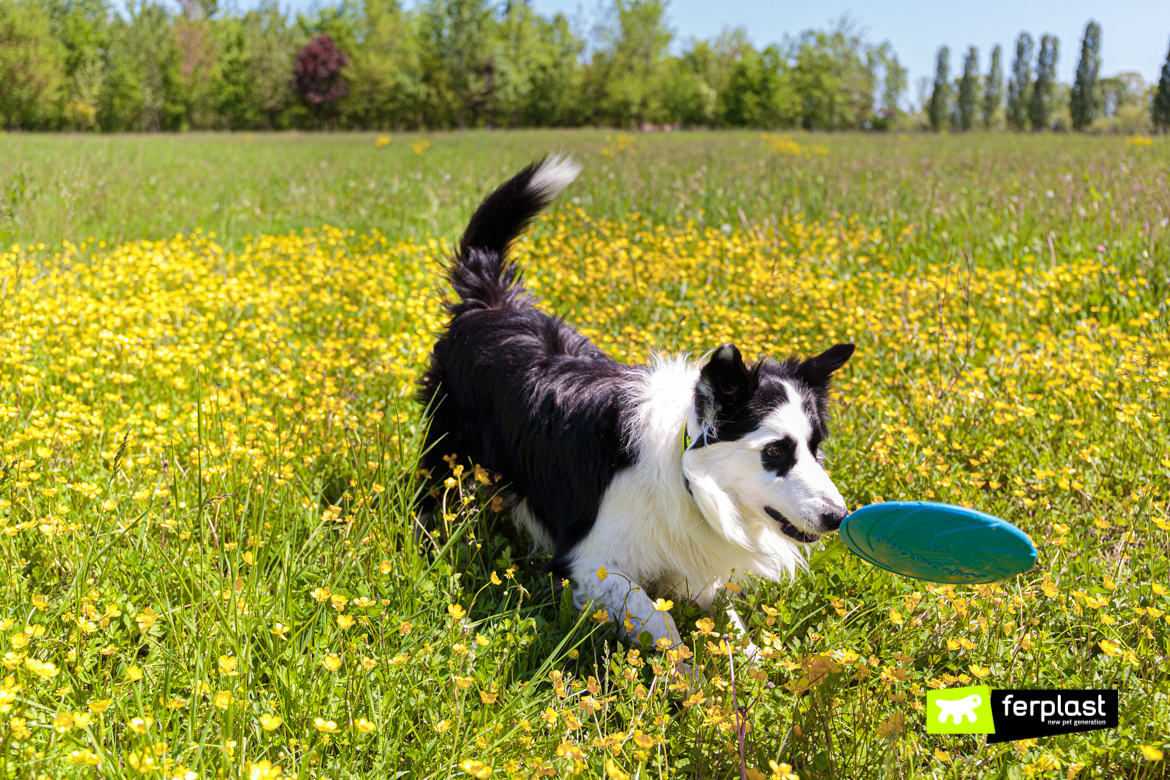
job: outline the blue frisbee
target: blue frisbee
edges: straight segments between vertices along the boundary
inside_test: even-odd
[[[999,518],[967,508],[941,503],[909,501],[881,503],[865,506],[846,517],[839,529],[841,539],[850,551],[877,567],[901,576],[947,584],[993,583],[1008,579],[1032,568],[1037,557],[1037,551],[1028,536],[1015,526]]]

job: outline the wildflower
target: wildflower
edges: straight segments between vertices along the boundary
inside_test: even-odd
[[[336,672],[342,667],[342,659],[339,655],[333,654],[326,654],[322,660],[322,666],[331,672]]]
[[[353,605],[359,608],[365,609],[376,605],[377,601],[363,596],[355,599],[354,598]]]
[[[355,723],[356,728],[360,733],[367,734],[374,732],[376,728],[375,724],[363,718],[359,718]]]
[[[378,664],[377,660],[369,657],[363,656],[361,660],[361,664],[363,668],[367,671],[374,669]]]
[[[84,764],[90,766],[99,766],[102,761],[101,757],[87,749],[82,748],[71,752],[68,757],[71,763],[78,764]]]
[[[714,635],[714,622],[711,618],[706,617],[696,620],[697,631],[694,633],[699,636],[709,636]]]
[[[498,693],[480,690],[479,695],[482,703],[486,705],[495,704],[498,697]]]
[[[452,604],[447,606],[447,611],[453,620],[459,621],[466,616],[466,612],[462,606],[458,604]]]
[[[269,760],[262,760],[250,764],[248,770],[248,780],[278,780],[281,776],[282,771],[280,766],[271,764]]]
[[[348,603],[349,599],[343,595],[337,594],[330,595],[330,601],[332,608],[338,611],[343,611]]]
[[[328,734],[334,734],[340,731],[339,727],[335,721],[330,721],[319,717],[314,719],[313,724],[314,728],[320,732]]]
[[[226,676],[237,676],[238,658],[227,655],[223,655],[218,658],[218,662],[220,673]]]
[[[58,733],[64,733],[69,731],[74,727],[75,723],[73,716],[68,712],[60,712],[53,719],[53,724],[54,730]]]
[[[1109,656],[1114,656],[1118,654],[1119,650],[1118,645],[1108,640],[1102,640],[1098,642],[1098,644],[1102,651]]]
[[[98,714],[104,713],[109,709],[113,702],[112,698],[111,699],[97,700],[88,703],[88,709],[92,712]]]
[[[654,608],[656,611],[667,612],[674,607],[673,601],[659,598],[654,603]]]
[[[27,658],[24,663],[25,667],[36,676],[44,680],[52,679],[60,672],[52,662],[42,662],[33,658]]]
[[[597,579],[600,581],[604,581],[608,577],[608,573],[605,567],[599,566],[597,570]]]
[[[331,594],[331,589],[328,587],[319,587],[310,592],[311,597],[315,600],[319,602],[325,601],[329,599]]]
[[[143,671],[138,665],[131,665],[126,670],[126,678],[132,681],[138,681],[142,679],[144,675]]]
[[[490,576],[490,580],[491,584],[496,585],[501,585],[502,581],[493,569]]]
[[[464,772],[480,780],[491,777],[494,771],[491,766],[481,761],[468,759],[463,761],[459,764],[459,768]],[[421,150],[416,150],[416,154],[421,154]]]
[[[444,733],[450,729],[452,725],[452,721],[448,719],[444,719],[435,724],[435,731],[438,733]]]
[[[1146,760],[1153,762],[1161,761],[1164,755],[1162,750],[1152,745],[1141,745],[1140,748],[1141,752]]]
[[[260,715],[259,720],[260,724],[265,731],[272,731],[280,727],[283,722],[281,717],[268,713]]]
[[[233,701],[233,696],[231,692],[226,690],[221,690],[214,695],[213,702],[214,706],[218,709],[223,710],[227,710]]]
[[[289,632],[291,631],[291,627],[279,622],[274,622],[273,627],[269,632],[282,640],[287,640]]]
[[[975,678],[984,678],[990,673],[990,669],[986,667],[982,667],[975,664],[969,665],[969,670]]]
[[[399,624],[398,631],[399,635],[404,635],[408,634],[412,631],[414,627],[412,623],[404,621]]]
[[[733,581],[729,581],[725,583],[725,588],[733,593],[738,593],[742,591],[742,587]]]
[[[140,631],[144,633],[150,630],[155,624],[159,616],[156,614],[152,608],[148,607],[136,616],[136,620]]]
[[[904,619],[901,613],[897,609],[892,609],[889,614],[890,622],[897,626],[903,625]]]
[[[336,621],[339,628],[343,630],[350,628],[355,624],[355,620],[352,616],[346,615],[338,615]]]
[[[474,678],[456,675],[454,678],[456,685],[461,688],[467,688],[472,687],[475,683]]]
[[[393,565],[391,561],[387,560],[382,560],[379,565],[379,570],[383,575],[388,574],[393,570]]]
[[[152,717],[135,717],[130,720],[127,725],[130,730],[139,734],[144,734],[153,726],[154,720]]]

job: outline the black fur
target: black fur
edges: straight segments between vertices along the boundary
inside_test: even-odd
[[[452,316],[445,333],[437,340],[420,389],[420,400],[433,408],[424,463],[434,484],[440,484],[450,471],[442,456],[452,454],[503,475],[510,492],[527,501],[530,512],[554,542],[553,570],[558,572],[571,549],[593,527],[603,494],[617,472],[635,461],[622,427],[630,377],[645,369],[619,364],[559,319],[538,312],[519,286],[517,269],[506,259],[507,246],[547,202],[547,198],[526,189],[537,167],[531,165],[488,197],[473,216],[447,275],[459,297],[447,304]]]

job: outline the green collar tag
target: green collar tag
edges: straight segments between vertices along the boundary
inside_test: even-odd
[[[689,435],[687,428],[687,424],[684,422],[682,434],[683,450],[684,454],[689,449],[692,443],[692,439]]]

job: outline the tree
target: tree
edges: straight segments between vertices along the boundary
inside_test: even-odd
[[[1053,35],[1045,34],[1041,40],[1040,52],[1037,60],[1036,79],[1032,92],[1028,113],[1033,131],[1049,130],[1053,109],[1053,99],[1056,87],[1056,64],[1059,51],[1059,40]]]
[[[731,73],[726,87],[719,97],[720,112],[724,122],[730,126],[765,128],[774,128],[785,124],[792,101],[790,86],[786,78],[784,58],[776,46],[770,46],[760,53],[748,46]]]
[[[1160,78],[1152,105],[1151,117],[1153,125],[1165,134],[1170,128],[1170,51],[1168,51],[1167,57],[1161,69]]]
[[[347,124],[369,128],[399,126],[416,116],[425,101],[425,87],[412,17],[402,10],[397,0],[363,0],[361,17],[356,23],[358,42],[350,53],[351,64],[343,73],[350,90],[344,108]]]
[[[1008,127],[1019,131],[1027,129],[1028,113],[1032,84],[1032,59],[1034,44],[1032,37],[1026,32],[1021,32],[1017,39],[1015,57],[1012,64],[1012,75],[1008,85],[1006,116]]]
[[[336,101],[348,94],[348,87],[341,75],[342,71],[349,63],[348,56],[336,47],[331,37],[323,34],[315,37],[297,53],[291,87],[319,117],[330,117]]]
[[[863,27],[846,15],[829,31],[807,30],[787,46],[792,88],[795,96],[795,115],[800,126],[807,130],[824,129],[861,129],[871,126],[875,118],[874,103],[877,87],[872,46],[865,41]]]
[[[983,124],[986,129],[990,129],[993,125],[1003,97],[1002,47],[997,44],[992,50],[990,70],[985,83],[982,111]]]
[[[978,108],[979,98],[979,78],[978,49],[971,45],[965,58],[963,74],[959,84],[957,106],[958,122],[960,130],[969,131],[974,125]]]
[[[51,125],[59,115],[65,85],[64,50],[57,38],[52,35],[50,17],[34,3],[11,0],[0,0],[0,127],[29,128]]]
[[[944,45],[938,51],[936,61],[936,72],[929,104],[928,113],[932,129],[939,131],[946,130],[949,124],[950,114],[951,87],[949,73],[949,47]]]
[[[590,64],[588,78],[591,93],[599,114],[598,119],[626,126],[665,119],[661,96],[661,86],[667,74],[667,50],[674,35],[666,25],[665,4],[662,0],[616,0],[611,16],[597,28],[596,34],[601,43]]]
[[[491,55],[495,21],[486,0],[429,0],[420,10],[422,68],[426,83],[427,114],[432,123],[447,127],[453,122],[461,129],[476,123],[480,112],[488,102],[493,88],[494,65]]]
[[[882,73],[880,106],[878,111],[879,125],[884,128],[901,113],[900,103],[908,85],[908,70],[902,66],[888,41],[885,41],[871,51],[869,57],[871,70],[880,69]]]
[[[538,14],[526,0],[515,0],[506,7],[498,28],[492,56],[494,67],[494,86],[487,112],[493,124],[539,126],[571,124],[579,120],[582,114],[580,95],[581,69],[578,59],[584,43],[572,35],[566,18],[560,13],[550,19]]]
[[[1074,130],[1084,130],[1090,126],[1100,107],[1100,96],[1098,90],[1098,75],[1100,67],[1100,50],[1101,28],[1097,22],[1091,20],[1085,28],[1080,57],[1077,68],[1075,80],[1070,97],[1070,109]]]

